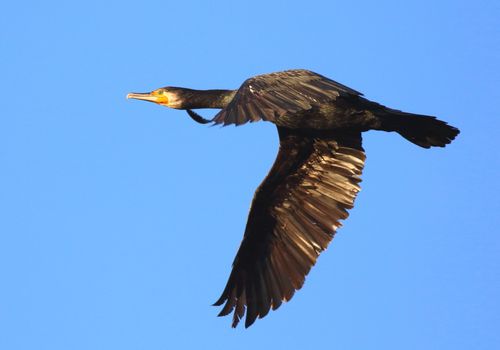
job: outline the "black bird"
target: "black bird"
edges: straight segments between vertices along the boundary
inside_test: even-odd
[[[443,147],[451,142],[458,134],[459,130],[431,116],[412,114],[389,108],[363,98],[361,93],[316,73],[298,69],[261,75],[246,80],[238,90],[197,90],[175,87],[164,87],[148,93],[131,93],[126,97],[154,102],[171,108],[187,110],[188,114],[198,123],[233,124],[237,125],[262,120],[276,124],[280,140],[280,146],[277,158],[269,173],[255,193],[242,242],[237,253],[227,285],[215,305],[224,305],[219,316],[234,312],[232,326],[235,327],[246,312],[245,327],[251,326],[256,319],[266,316],[270,309],[276,310],[283,302],[291,299],[295,291],[301,288],[307,274],[321,252],[325,250],[340,225],[339,221],[348,217],[347,209],[352,208],[357,193],[365,158],[362,142],[361,133],[370,130],[394,131],[413,143],[424,148]],[[213,108],[221,109],[210,122],[190,109]]]

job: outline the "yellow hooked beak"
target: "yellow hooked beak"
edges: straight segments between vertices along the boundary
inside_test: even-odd
[[[131,93],[127,94],[127,99],[135,99],[147,101],[156,103],[162,105],[168,106],[169,102],[168,97],[164,94],[156,90],[149,93]]]

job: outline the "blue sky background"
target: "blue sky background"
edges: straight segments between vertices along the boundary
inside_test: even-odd
[[[258,348],[401,349],[492,349],[500,347],[499,125],[500,77],[500,3],[496,1],[378,1],[171,1],[5,2],[0,13],[1,94],[0,131],[0,349],[254,349]],[[215,318],[218,310],[211,305],[222,291],[243,232],[253,192],[268,171],[276,155],[278,140],[273,124],[259,123],[242,127],[212,128],[195,124],[185,113],[125,98],[126,93],[171,85],[199,88],[236,88],[248,76],[291,68],[309,68],[365,93],[366,97],[400,110],[435,115],[462,129],[458,139],[446,149],[423,150],[392,134],[369,132],[363,139],[368,158],[361,192],[349,218],[293,300],[247,329],[230,329],[230,318]]]

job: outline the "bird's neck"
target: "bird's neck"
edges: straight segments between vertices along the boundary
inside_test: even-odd
[[[185,89],[183,93],[182,99],[183,99],[182,109],[214,108],[221,109],[226,107],[233,98],[236,92],[235,90],[221,90],[217,89],[211,90],[199,90]]]

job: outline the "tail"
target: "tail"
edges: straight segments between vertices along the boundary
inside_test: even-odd
[[[395,131],[411,142],[423,148],[429,148],[435,146],[440,147],[444,147],[452,141],[459,133],[459,129],[449,125],[445,122],[437,119],[431,116],[413,114],[389,109],[383,111],[376,114],[381,119],[381,129],[387,131]]]

